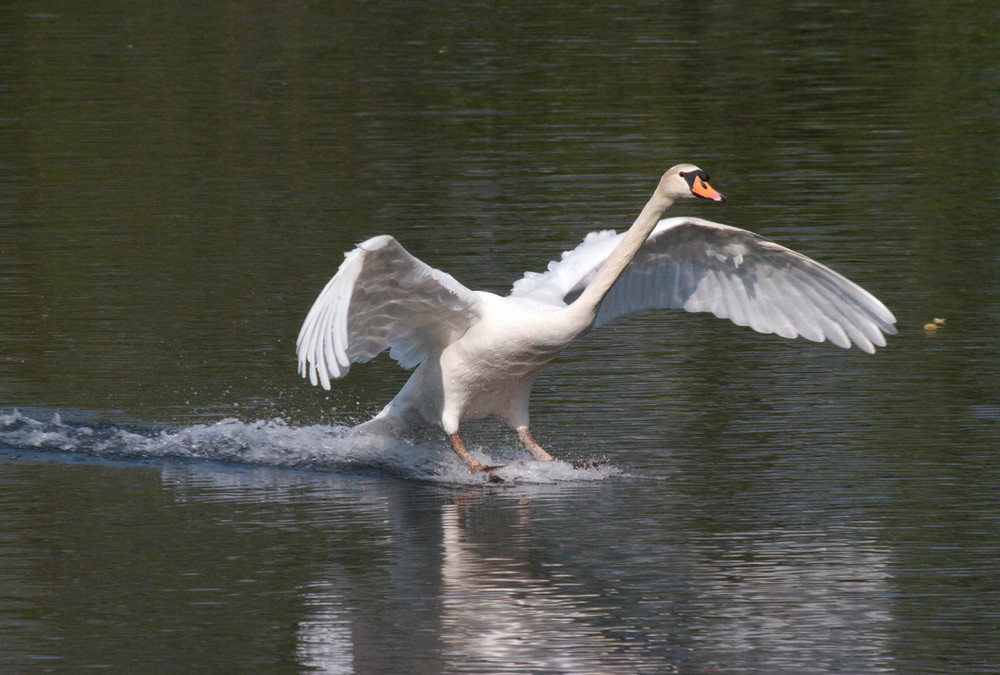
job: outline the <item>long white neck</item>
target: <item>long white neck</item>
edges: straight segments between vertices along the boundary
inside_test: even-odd
[[[675,202],[672,198],[660,195],[658,190],[649,200],[638,217],[623,238],[606,259],[588,285],[572,305],[573,309],[584,310],[596,316],[597,309],[608,292],[640,249],[665,212]]]

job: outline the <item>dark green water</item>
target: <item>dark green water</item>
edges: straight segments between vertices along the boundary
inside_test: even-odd
[[[0,663],[4,672],[154,671],[329,672],[994,672],[1000,660],[1000,80],[1000,14],[993,3],[637,3],[611,7],[566,3],[59,3],[14,0],[0,14]],[[628,227],[666,168],[683,160],[701,165],[730,201],[679,205],[673,210],[747,228],[813,257],[863,285],[895,311],[901,331],[876,355],[766,336],[702,315],[647,313],[595,333],[555,360],[533,390],[533,423],[538,440],[563,459],[611,456],[612,467],[582,476],[562,466],[524,469],[514,485],[487,486],[463,473],[440,434],[426,433],[410,443],[358,445],[341,432],[380,409],[406,378],[388,358],[357,367],[328,393],[297,377],[293,342],[307,309],[354,242],[391,232],[414,254],[471,287],[503,293],[527,270],[539,270],[593,229]],[[465,434],[474,451],[505,461],[518,457],[515,440],[491,422]],[[922,326],[936,316],[948,321],[931,334]]]

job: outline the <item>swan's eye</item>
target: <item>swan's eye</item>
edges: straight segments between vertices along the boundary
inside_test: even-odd
[[[686,172],[679,172],[679,176],[683,178],[686,178],[687,174]]]

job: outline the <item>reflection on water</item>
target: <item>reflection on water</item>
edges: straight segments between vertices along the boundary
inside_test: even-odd
[[[215,613],[188,614],[189,629],[199,632],[224,617],[247,630],[268,617],[287,616],[294,626],[295,660],[302,666],[332,673],[381,672],[403,668],[410,672],[663,672],[664,667],[760,671],[836,670],[874,673],[891,669],[894,614],[891,562],[867,525],[846,523],[832,511],[781,526],[704,528],[691,520],[677,497],[662,499],[655,521],[639,513],[632,522],[613,515],[626,495],[649,503],[668,486],[615,474],[596,480],[492,488],[424,487],[401,480],[243,464],[192,464],[161,457],[157,489],[184,521],[209,525],[168,529],[154,523],[157,566],[142,561],[149,552],[118,550],[114,567],[66,569],[22,586],[44,596],[65,582],[63,575],[94,574],[140,595],[130,599],[168,614],[186,607],[215,608]],[[74,492],[93,494],[98,482],[134,481],[136,469],[96,459],[73,465],[76,485],[62,492],[79,505]],[[182,552],[224,545],[227,559],[200,565]],[[89,504],[63,525],[99,520],[107,505]],[[71,461],[77,453],[23,455],[18,466],[29,469],[38,460]],[[170,642],[151,641],[135,663],[156,663]],[[80,539],[71,557],[86,562],[104,543]],[[142,508],[149,491],[123,491],[121,509]],[[115,635],[129,619],[107,614],[100,629]],[[274,442],[267,429],[245,435],[262,447]],[[19,638],[53,624],[26,624],[16,631]],[[264,655],[251,650],[239,663],[253,664]],[[3,490],[17,494],[17,473]],[[250,601],[254,609],[247,616],[233,616]],[[632,532],[625,540],[612,535],[623,526]],[[751,506],[732,501],[727,508],[739,511]],[[21,557],[36,555],[27,541]],[[0,602],[0,615],[15,608]],[[87,615],[80,607],[66,618]],[[780,494],[762,494],[777,504]]]
[[[299,587],[304,612],[296,627],[296,652],[301,665],[333,673],[384,671],[404,667],[409,672],[662,672],[667,663],[672,668],[702,667],[761,672],[824,670],[851,672],[892,671],[893,606],[887,559],[862,530],[845,527],[822,532],[764,531],[698,541],[682,537],[631,553],[610,549],[597,539],[584,549],[570,539],[551,538],[551,531],[571,525],[582,495],[572,495],[570,509],[529,492],[508,495],[463,492],[450,497],[404,494],[394,490],[364,507],[374,523],[385,518],[395,525],[383,545],[394,551],[388,556],[325,568]],[[647,554],[657,558],[658,580],[639,585],[634,578],[649,575]],[[428,540],[438,541],[441,547],[432,553],[423,549]],[[621,578],[616,586],[602,585],[600,579]]]
[[[343,596],[336,590],[336,586],[328,582],[316,582],[303,589],[303,598],[305,602],[305,618],[299,621],[297,631],[297,657],[303,667],[335,675],[343,675],[355,672],[353,655],[354,645],[350,619],[350,608],[346,607]]]
[[[359,592],[341,570],[328,570],[326,576],[304,587],[308,616],[298,625],[298,652],[304,663],[331,672],[349,672],[360,661],[364,671],[390,668],[404,659],[415,672],[525,672],[662,672],[665,664],[765,672],[823,670],[851,672],[886,672],[892,669],[892,595],[886,557],[876,542],[849,526],[817,532],[761,531],[660,545],[629,552],[608,549],[597,539],[583,550],[564,540],[545,540],[532,522],[538,516],[546,529],[573,521],[572,511],[550,501],[538,505],[530,493],[501,496],[467,491],[439,504],[440,558],[421,556],[423,567],[404,552],[389,570],[369,570],[372,576],[392,580],[381,588],[387,607],[411,602],[409,622],[419,634],[397,642],[374,628],[387,619],[371,616],[352,604],[348,596]],[[646,554],[656,557],[660,579],[641,588],[629,578],[648,574]],[[610,587],[597,582],[611,569],[622,584]],[[396,532],[396,544],[407,542],[407,533]],[[440,599],[429,607],[427,593]],[[564,547],[557,556],[545,548]],[[689,600],[678,602],[678,592]]]
[[[643,666],[642,662],[619,656],[624,647],[602,631],[598,623],[602,614],[589,603],[590,595],[559,587],[553,580],[568,575],[559,563],[535,568],[531,556],[531,511],[526,500],[509,503],[502,519],[507,527],[481,542],[475,541],[477,532],[467,524],[470,508],[475,510],[478,494],[465,494],[442,508],[442,640],[445,655],[454,670],[474,670],[480,672],[521,672],[532,669],[553,672],[635,672]]]
[[[36,650],[39,658],[95,665],[109,662],[100,644],[117,644],[118,658],[151,666],[177,658],[172,640],[153,637],[137,648],[122,641],[136,620],[113,609],[123,605],[148,608],[143,624],[153,631],[178,629],[168,617],[183,616],[184,629],[206,646],[219,623],[259,639],[239,651],[184,656],[191,664],[229,663],[252,669],[272,664],[282,642],[293,641],[294,664],[327,672],[599,672],[616,673],[713,668],[749,672],[887,672],[896,669],[899,637],[911,620],[901,612],[901,585],[911,571],[889,551],[871,510],[838,501],[821,472],[791,488],[773,467],[752,485],[730,484],[722,494],[704,493],[695,482],[651,480],[617,472],[586,480],[470,487],[398,475],[413,468],[370,462],[362,472],[326,465],[295,468],[259,464],[260,451],[274,445],[274,431],[265,425],[241,431],[251,464],[217,457],[110,455],[66,449],[73,435],[102,438],[102,428],[87,432],[49,423],[49,442],[59,430],[61,449],[31,450],[4,442],[9,462],[0,489],[8,503],[6,554],[39,565],[6,565],[0,576],[0,616],[14,617],[60,592],[63,608],[46,622],[17,620],[9,644],[29,646],[50,630],[65,639]],[[104,609],[70,588],[81,576],[111,599]],[[116,546],[87,534],[120,527],[129,535]],[[39,471],[50,477],[52,491],[26,499]],[[644,512],[622,513],[622,503],[645,504]],[[42,528],[44,538],[25,537],[29,524]],[[85,642],[95,629],[105,641]]]

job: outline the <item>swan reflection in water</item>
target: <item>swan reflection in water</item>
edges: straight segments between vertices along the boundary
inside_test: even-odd
[[[551,579],[572,576],[557,563],[537,564],[530,498],[518,499],[499,508],[479,491],[470,491],[441,506],[437,522],[440,546],[431,557],[426,549],[400,551],[395,569],[373,571],[371,576],[387,581],[380,594],[395,608],[364,606],[346,570],[332,567],[329,579],[316,580],[302,589],[307,615],[298,624],[297,654],[301,665],[331,673],[398,671],[403,661],[407,672],[456,672],[468,669],[478,672],[576,672],[633,673],[643,662],[641,656],[627,655],[629,646],[602,630],[601,604],[592,602],[598,594],[584,592],[572,582],[563,588]],[[401,542],[417,543],[408,533],[401,533]],[[418,536],[426,543],[427,531]]]
[[[601,536],[550,541],[559,524],[533,522],[539,512],[551,518],[549,494],[536,503],[529,495],[511,499],[469,492],[439,506],[438,516],[420,515],[422,532],[394,532],[394,554],[380,559],[391,568],[370,570],[363,579],[339,567],[302,589],[307,614],[299,624],[298,654],[302,665],[335,673],[392,671],[405,662],[408,672],[555,672],[656,673],[671,669],[751,667],[762,672],[792,672],[827,666],[851,672],[877,672],[891,661],[891,581],[886,556],[874,540],[848,526],[827,531],[759,529],[714,538],[709,533],[659,542],[660,574],[650,577],[648,540],[634,566],[629,553],[601,547]],[[433,522],[440,528],[436,547],[428,539]]]
[[[442,508],[443,556],[441,568],[442,588],[442,641],[449,663],[475,663],[497,672],[522,668],[545,672],[582,672],[635,673],[636,662],[627,660],[615,664],[613,654],[622,652],[623,646],[601,629],[600,608],[587,602],[589,594],[551,584],[551,576],[569,575],[560,565],[551,561],[542,568],[532,560],[531,511],[528,501],[511,508],[516,521],[510,526],[510,539],[474,541],[475,535],[464,523],[468,506],[475,506],[476,494],[468,494],[468,505],[459,500]]]

